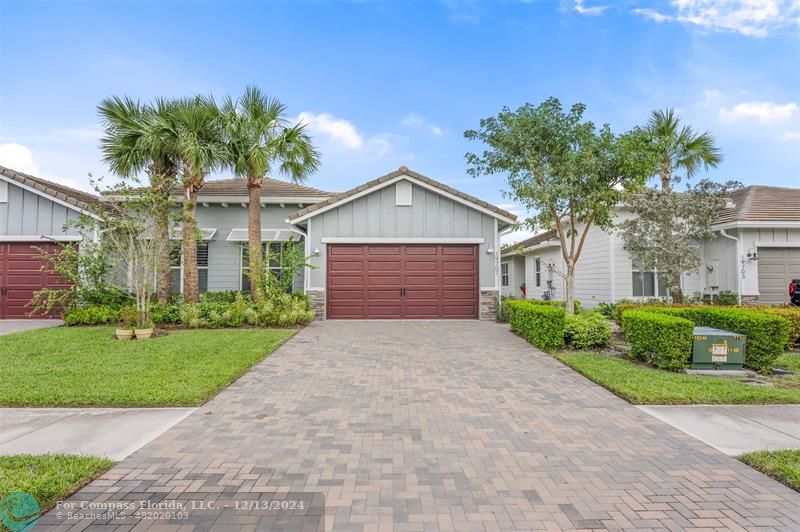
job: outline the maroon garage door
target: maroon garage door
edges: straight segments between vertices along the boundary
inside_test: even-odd
[[[28,304],[35,291],[45,287],[54,288],[62,288],[68,286],[62,277],[43,270],[44,261],[39,257],[43,251],[50,253],[57,253],[60,248],[60,244],[44,243],[0,243],[0,318],[18,318],[43,317],[39,315],[30,315],[32,309]]]
[[[478,280],[477,245],[329,245],[327,260],[327,317],[333,319],[380,318],[384,319],[413,318],[478,318]]]

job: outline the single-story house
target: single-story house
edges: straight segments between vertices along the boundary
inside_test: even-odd
[[[289,239],[303,244],[310,265],[294,281],[294,289],[309,294],[318,318],[362,319],[421,318],[494,318],[500,290],[500,236],[515,224],[515,215],[401,166],[395,171],[346,192],[337,194],[267,178],[262,191],[262,242],[276,250]],[[29,310],[25,305],[35,290],[64,282],[44,273],[35,246],[81,241],[74,229],[64,229],[64,222],[92,212],[90,205],[104,199],[0,166],[0,272],[2,281],[0,318],[27,317]],[[246,257],[248,191],[242,179],[209,180],[198,194],[197,221],[201,236],[198,252],[201,291],[248,290]],[[174,254],[173,291],[180,291],[183,268],[180,252]],[[182,189],[174,190],[176,202],[182,198]],[[174,237],[179,252],[180,234],[177,230]]]
[[[737,292],[745,304],[780,304],[788,302],[788,284],[792,278],[800,278],[800,189],[755,185],[743,188],[731,194],[729,204],[720,212],[712,227],[715,238],[701,243],[699,253],[702,263],[698,271],[682,277],[682,288],[686,296],[714,295],[727,290]],[[592,226],[576,268],[575,281],[575,298],[588,308],[618,300],[666,296],[665,287],[661,286],[655,272],[640,272],[635,259],[625,250],[621,237],[613,231],[607,232]],[[564,271],[559,241],[555,231],[547,231],[504,249],[501,262],[501,294],[515,297],[564,299],[565,283],[555,271]],[[619,209],[617,219],[631,215]]]

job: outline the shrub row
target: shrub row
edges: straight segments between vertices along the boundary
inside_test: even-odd
[[[239,327],[246,325],[261,327],[276,326],[281,327],[308,323],[313,320],[313,313],[308,298],[303,294],[283,294],[258,303],[252,302],[240,295],[236,296],[232,302],[212,301],[204,301],[196,304],[180,303],[165,305],[154,303],[151,307],[152,320],[157,325],[177,325],[189,328],[220,328]],[[125,309],[117,309],[107,306],[88,306],[69,311],[64,315],[65,325],[98,325],[118,323]]]
[[[800,344],[800,307],[784,306],[772,307],[774,306],[760,306],[756,307],[737,307],[739,308],[780,316],[788,321],[790,325],[789,337],[787,341],[787,347]]]
[[[660,368],[672,371],[680,371],[688,365],[692,349],[692,341],[694,324],[690,320],[677,316],[653,312],[649,309],[627,310],[622,317],[622,327],[631,346],[630,356],[650,363]]]
[[[788,342],[791,327],[789,321],[783,317],[743,308],[701,306],[667,307],[647,307],[641,311],[669,315],[687,319],[695,325],[712,327],[741,334],[747,337],[745,365],[755,371],[766,372],[771,370],[775,361],[782,353]],[[623,312],[623,324],[630,311]]]
[[[507,300],[509,322],[512,331],[518,334],[535,346],[545,351],[551,351],[564,345],[566,313],[562,308],[532,300]]]
[[[600,347],[608,345],[611,335],[612,329],[610,323],[602,314],[595,312],[570,315],[566,315],[565,326],[565,342],[578,349],[586,349]]]

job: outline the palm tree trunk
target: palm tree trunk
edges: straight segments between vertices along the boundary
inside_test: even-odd
[[[248,250],[250,273],[251,296],[256,302],[261,300],[265,297],[263,278],[264,280],[264,271],[261,236],[261,214],[260,209],[262,180],[252,180],[248,179],[249,194],[248,217]]]
[[[195,303],[199,302],[199,275],[197,267],[197,241],[196,230],[197,192],[193,186],[187,187],[184,202],[183,243],[183,297],[185,302],[191,303]]]

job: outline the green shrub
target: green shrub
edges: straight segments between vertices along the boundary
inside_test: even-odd
[[[516,299],[512,296],[501,296],[500,302],[497,308],[497,321],[503,323],[507,323],[509,318],[508,315],[508,310],[507,301]]]
[[[120,322],[121,326],[130,328],[134,328],[137,324],[139,320],[139,314],[137,308],[133,306],[128,306],[120,309]]]
[[[507,302],[511,330],[518,334],[535,346],[545,351],[551,351],[564,345],[565,318],[566,313],[563,309],[553,305],[543,304],[539,301],[525,300],[512,300]]]
[[[235,303],[240,297],[246,300],[250,300],[250,293],[241,291],[230,290],[226,291],[221,291],[205,292],[201,294],[200,302],[219,303]]]
[[[181,323],[180,312],[181,304],[172,304],[162,305],[154,302],[151,306],[151,315],[155,324],[163,324],[176,325]]]
[[[182,304],[179,308],[179,323],[183,326],[189,328],[233,328],[240,327],[245,324],[257,327],[265,327],[274,326],[283,327],[309,323],[314,317],[308,298],[302,294],[280,294],[259,302],[252,302],[246,299],[243,295],[239,294],[232,303],[216,302],[202,302],[195,304]]]
[[[690,320],[677,316],[654,312],[650,309],[634,310],[625,311],[622,317],[622,327],[628,340],[631,344],[630,356],[651,363],[657,367],[673,371],[680,371],[688,365],[691,356],[694,324]]]
[[[598,347],[602,347],[608,345],[611,335],[611,325],[605,316],[597,312],[593,312],[566,316],[565,327],[565,342],[578,349],[586,349]]]
[[[789,340],[791,326],[788,320],[780,316],[739,308],[724,308],[700,305],[701,306],[669,307],[647,307],[646,312],[668,314],[685,318],[692,321],[695,325],[713,327],[747,336],[745,366],[759,372],[766,373],[771,370],[775,361],[782,353]],[[625,317],[630,311],[624,313]]]
[[[800,343],[800,307],[790,306],[764,306],[754,307],[739,307],[744,309],[779,316],[787,320],[790,325],[789,337],[787,341],[787,347],[791,347]]]
[[[117,323],[120,319],[120,311],[116,308],[106,305],[93,305],[74,309],[67,311],[64,315],[63,319],[66,326],[89,325],[104,325]]]
[[[713,304],[721,306],[734,306],[738,304],[738,296],[737,292],[729,290],[723,290],[716,295],[712,297]]]

